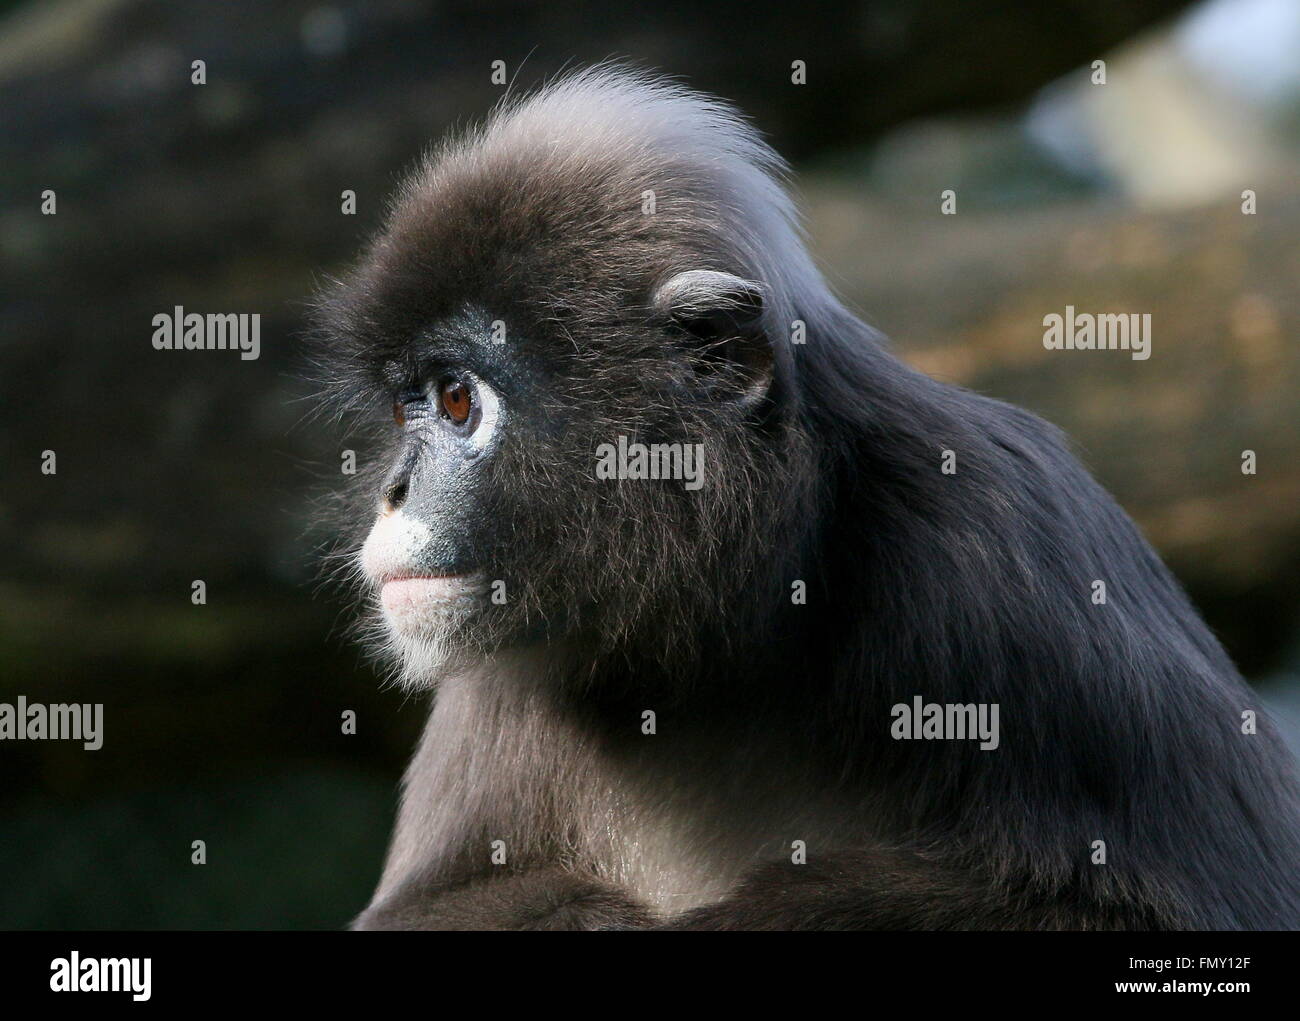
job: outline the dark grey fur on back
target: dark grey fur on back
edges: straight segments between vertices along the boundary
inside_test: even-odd
[[[534,423],[525,435],[507,434],[487,473],[490,561],[511,594],[510,604],[452,624],[428,647],[395,648],[409,685],[436,688],[429,726],[411,768],[386,874],[359,927],[1210,928],[1300,927],[1300,810],[1291,761],[1269,724],[1243,735],[1240,715],[1259,704],[1155,553],[1049,425],[1023,410],[929,379],[899,362],[876,335],[832,296],[804,249],[776,156],[728,107],[666,82],[604,67],[564,78],[433,154],[402,188],[387,228],[355,270],[321,300],[321,334],[332,396],[352,411],[385,410],[430,330],[504,319],[512,380]],[[692,278],[665,297],[661,284],[695,270],[734,275],[760,294],[762,352],[735,359],[692,348],[664,317],[663,301],[689,307]],[[595,481],[593,450],[619,435],[705,444],[708,484],[694,494],[673,483]],[[919,695],[931,703],[999,703],[1001,747],[983,752],[971,741],[892,741],[890,707]],[[362,488],[352,523],[369,526],[378,480]],[[806,841],[808,864],[790,864],[791,843]],[[957,452],[957,474],[940,473],[942,450]],[[1093,579],[1106,581],[1108,603],[1091,603]],[[642,734],[642,711],[657,713],[657,734]],[[807,582],[807,605],[790,600],[794,580]],[[789,342],[794,321],[806,323],[806,343]],[[493,841],[503,841],[508,864],[492,864]],[[1090,863],[1099,839],[1108,863]]]

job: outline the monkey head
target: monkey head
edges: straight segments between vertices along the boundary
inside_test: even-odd
[[[504,647],[538,643],[608,652],[700,644],[733,614],[752,611],[779,566],[768,562],[774,530],[798,528],[798,503],[809,495],[796,450],[802,440],[792,409],[794,364],[788,338],[794,277],[816,278],[797,238],[776,157],[726,106],[708,103],[705,132],[697,111],[688,134],[672,117],[680,96],[672,85],[638,83],[626,73],[599,69],[574,76],[499,111],[484,128],[431,154],[400,190],[385,227],[357,265],[318,304],[330,392],[342,405],[383,426],[375,470],[362,478],[358,516],[370,529],[356,556],[382,632],[413,684]]]

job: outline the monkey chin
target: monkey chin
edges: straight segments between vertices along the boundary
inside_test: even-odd
[[[381,583],[377,597],[388,652],[399,666],[401,685],[411,689],[429,687],[449,672],[466,668],[482,657],[474,651],[475,643],[467,640],[471,624],[483,607],[489,587],[487,580],[478,574],[449,576],[414,576],[390,578]]]

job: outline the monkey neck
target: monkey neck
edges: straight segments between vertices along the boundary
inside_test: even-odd
[[[851,811],[843,794],[819,775],[801,733],[775,733],[755,715],[701,716],[699,704],[612,699],[580,700],[553,681],[563,655],[530,650],[506,653],[440,682],[426,729],[408,772],[398,821],[376,902],[411,881],[437,885],[491,872],[493,846],[500,847],[512,867],[565,861],[633,889],[646,901],[665,910],[682,910],[719,897],[751,865],[788,850],[793,840],[813,841],[820,846],[863,838],[865,813]],[[647,729],[645,712],[655,713]]]

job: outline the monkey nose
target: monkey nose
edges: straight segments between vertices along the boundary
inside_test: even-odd
[[[386,485],[383,492],[383,512],[389,515],[400,509],[406,499],[408,490],[408,480],[404,478],[390,482]]]
[[[385,514],[391,514],[402,508],[408,497],[410,486],[422,448],[418,443],[407,443],[399,454],[397,459],[381,484],[381,511]]]

